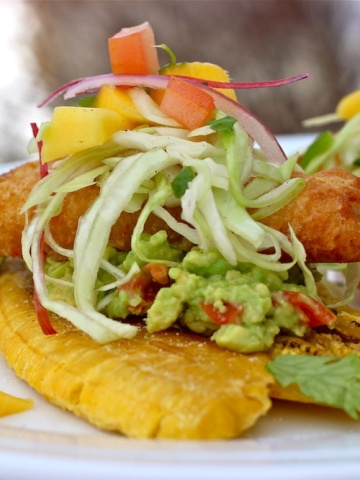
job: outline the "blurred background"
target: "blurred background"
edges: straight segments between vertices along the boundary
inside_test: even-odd
[[[237,96],[240,102],[255,113],[276,134],[304,132],[301,123],[304,119],[333,111],[341,96],[360,87],[360,0],[84,0],[48,0],[40,1],[0,0],[0,52],[1,64],[0,87],[0,163],[27,158],[27,144],[31,135],[30,122],[50,119],[50,109],[37,110],[36,105],[58,86],[74,78],[110,72],[107,50],[107,39],[123,27],[136,25],[147,20],[152,24],[158,44],[165,43],[175,52],[178,61],[207,61],[216,63],[228,70],[234,81],[260,81],[308,73],[310,78],[291,85],[269,89],[240,91]]]

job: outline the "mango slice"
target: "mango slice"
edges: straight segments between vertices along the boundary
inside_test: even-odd
[[[336,113],[341,119],[348,120],[355,116],[356,114],[360,113],[360,89],[346,95],[340,100],[336,108]]]
[[[109,139],[111,135],[122,128],[122,121],[118,114],[113,110],[102,108],[91,108],[81,107],[61,106],[55,108],[50,122],[45,128],[42,135],[43,144],[42,151],[42,162],[44,163],[61,158],[88,148],[102,144]]]
[[[227,72],[221,67],[215,64],[204,62],[185,62],[181,63],[171,64],[161,69],[160,74],[169,76],[174,75],[185,76],[195,78],[199,78],[222,82],[229,82],[230,78]],[[150,93],[153,100],[160,105],[164,94],[164,90],[157,90],[153,89]],[[235,91],[231,89],[219,89],[217,90],[235,101],[237,100]]]
[[[119,88],[108,85],[103,85],[100,89],[94,104],[94,107],[114,110],[119,116],[119,121],[121,122],[121,130],[132,129],[141,124],[147,123],[147,120],[139,113],[128,94],[128,88]]]

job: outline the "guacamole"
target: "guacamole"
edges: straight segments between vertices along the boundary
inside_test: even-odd
[[[309,329],[303,313],[289,302],[286,296],[282,296],[281,292],[298,292],[306,294],[301,275],[297,273],[297,283],[289,283],[294,280],[294,271],[278,272],[269,271],[249,263],[240,263],[235,266],[231,265],[215,250],[204,251],[195,246],[188,252],[184,252],[169,244],[165,231],[161,231],[151,236],[143,234],[138,247],[142,254],[142,260],[132,251],[124,253],[108,247],[103,260],[122,269],[125,276],[135,264],[136,271],[127,281],[117,283],[110,292],[101,290],[103,286],[114,280],[110,272],[100,268],[97,283],[97,303],[99,311],[114,319],[123,319],[135,315],[142,316],[150,333],[167,329],[176,323],[181,328],[187,329],[209,337],[220,346],[239,352],[247,353],[268,350],[273,343],[275,337],[282,330],[302,337]],[[47,258],[45,265],[49,295],[59,300],[66,298],[67,302],[71,301],[72,291],[71,280],[73,269],[71,261],[61,262]],[[150,264],[146,262],[145,257],[153,258]]]

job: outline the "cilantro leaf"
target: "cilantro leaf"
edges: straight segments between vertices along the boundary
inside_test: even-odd
[[[160,44],[160,45],[155,46],[160,48],[169,55],[170,59],[170,62],[162,67],[160,70],[161,73],[166,67],[171,66],[176,64],[176,57],[174,53],[170,47],[168,45],[164,44]]]
[[[303,155],[300,163],[301,167],[305,169],[311,162],[315,158],[330,149],[334,142],[334,138],[333,134],[329,131],[325,131],[321,133],[307,149]]]
[[[184,194],[188,187],[189,182],[192,181],[195,175],[193,171],[190,167],[184,167],[178,174],[171,183],[171,187],[174,194],[176,198],[181,198]]]
[[[352,418],[358,419],[358,412],[360,412],[360,359],[354,354],[350,354],[342,359],[335,357],[316,357],[308,355],[283,355],[268,363],[267,368],[274,376],[281,386],[287,386],[296,383],[302,393],[320,403],[342,409]]]
[[[83,107],[93,107],[94,103],[94,102],[96,98],[95,96],[88,96],[81,98],[78,102],[78,106]]]
[[[234,124],[236,123],[236,119],[230,116],[225,116],[225,117],[207,122],[207,126],[208,124],[214,131],[223,132],[232,132],[233,130]]]

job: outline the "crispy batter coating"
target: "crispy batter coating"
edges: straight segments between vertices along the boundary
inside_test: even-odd
[[[307,184],[305,189],[292,201],[276,213],[262,220],[262,222],[288,235],[290,224],[295,233],[306,249],[308,262],[349,262],[360,261],[360,178],[340,168],[334,168],[306,177]],[[21,256],[21,234],[24,224],[24,216],[19,214],[20,210],[31,190],[39,178],[37,163],[30,163],[19,167],[0,177],[0,196],[2,208],[0,219],[0,256]],[[69,193],[66,197],[62,212],[51,221],[51,230],[56,241],[65,248],[72,248],[79,217],[84,213],[98,194],[98,187],[92,186],[77,192]],[[127,251],[130,247],[131,236],[138,214],[122,213],[112,230],[110,240],[111,244],[120,250]],[[181,244],[184,249],[188,246],[177,233],[170,230],[165,223],[152,214],[145,226],[145,232],[154,233],[161,229],[167,229],[170,242]],[[171,212],[176,218],[180,219],[180,208],[174,208]]]
[[[298,238],[303,244],[307,253],[307,261],[312,262],[360,262],[360,178],[341,168],[332,168],[315,174],[306,178],[307,186],[293,201],[289,203],[278,212],[261,221],[265,224],[286,234],[289,233],[290,224]]]
[[[21,236],[25,220],[24,216],[19,213],[26,200],[32,188],[39,179],[39,170],[37,162],[31,162],[14,169],[0,177],[0,203],[1,207],[0,220],[0,256],[5,256],[16,257],[21,256]]]
[[[25,216],[20,214],[21,209],[35,184],[39,181],[39,173],[37,161],[23,165],[12,170],[8,173],[0,177],[0,200],[2,207],[0,218],[0,256],[21,257],[21,235],[25,222]],[[51,221],[51,231],[56,241],[64,248],[72,248],[79,218],[83,215],[98,195],[98,187],[92,186],[79,191],[71,192],[66,196],[61,213]],[[131,214],[123,212],[113,227],[110,238],[110,244],[120,250],[125,251],[130,251],[131,234],[135,226],[139,213]],[[184,249],[189,248],[189,243],[182,238],[179,234],[169,229],[166,223],[154,215],[151,215],[145,225],[145,232],[153,234],[162,229],[167,231],[170,242]],[[171,213],[175,218],[180,219],[180,208],[172,208]]]

